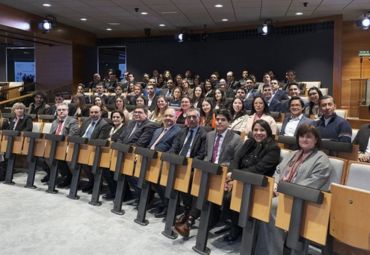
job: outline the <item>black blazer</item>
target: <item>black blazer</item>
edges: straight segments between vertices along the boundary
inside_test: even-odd
[[[95,126],[95,127],[91,136],[90,139],[105,139],[109,138],[110,131],[111,129],[111,125],[101,118]],[[79,131],[78,134],[82,137],[86,131],[88,127],[92,121],[91,118],[86,119],[88,120],[83,121],[83,122]]]
[[[366,151],[368,144],[370,133],[370,125],[368,124],[364,124],[366,125],[361,126],[353,142],[353,144],[359,144],[359,149],[362,153],[366,152]]]
[[[207,132],[203,127],[199,127],[198,131],[195,136],[194,139],[191,149],[190,156],[191,158],[195,158],[203,160],[206,154],[206,140]],[[185,127],[180,131],[176,137],[172,147],[169,152],[179,154],[184,144],[184,142],[189,131],[189,127]]]
[[[272,138],[266,138],[263,142],[257,143],[252,137],[243,144],[241,148],[237,151],[233,161],[229,169],[240,169],[244,171],[265,175],[272,177],[280,160],[280,148]]]
[[[131,121],[126,125],[117,142],[123,143],[126,144],[133,144],[140,147],[147,147],[149,144],[153,135],[154,131],[159,127],[157,124],[146,119],[146,120],[141,123],[139,127],[137,127],[133,134],[130,136],[131,133],[135,126],[136,122],[137,121]]]
[[[8,127],[9,130],[13,130],[13,129],[19,131],[32,131],[33,126],[32,119],[30,116],[26,115],[24,115],[24,118],[18,121],[17,125],[16,125],[15,129],[14,129],[15,121],[14,123],[15,118],[12,118]]]
[[[125,127],[125,125],[121,125],[123,126],[121,127],[114,133],[110,136],[110,140],[113,142],[117,142]]]

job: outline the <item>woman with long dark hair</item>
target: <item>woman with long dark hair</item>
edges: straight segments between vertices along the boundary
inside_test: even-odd
[[[308,117],[311,117],[316,119],[320,117],[320,112],[319,101],[322,96],[323,96],[321,90],[316,87],[311,87],[308,91],[309,102],[305,108],[304,110],[304,114]]]
[[[203,100],[202,105],[200,112],[200,126],[209,127],[213,129],[214,127],[215,129],[215,116],[213,110],[214,110],[213,106],[213,102],[211,99],[207,99],[207,98]]]
[[[192,102],[192,106],[195,108],[201,108],[203,100],[204,100],[204,95],[202,87],[199,85],[195,87],[193,91]]]
[[[245,130],[248,117],[249,117],[246,112],[243,100],[237,97],[236,99],[235,97],[230,106],[230,112],[233,118],[230,127],[230,129],[235,131],[242,132]]]

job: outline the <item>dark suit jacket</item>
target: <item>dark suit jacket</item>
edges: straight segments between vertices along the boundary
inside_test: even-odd
[[[303,115],[301,119],[298,124],[296,131],[295,129],[295,134],[296,134],[298,127],[304,124],[312,124],[315,122],[309,118],[307,118],[307,117]],[[290,119],[290,114],[287,114],[287,115],[284,120],[282,126],[281,131],[281,135],[285,135],[285,129],[287,124]]]
[[[110,138],[112,142],[117,142],[125,127],[125,125],[122,126],[122,127],[118,129],[115,133],[112,134]]]
[[[289,98],[287,92],[284,90],[280,90],[280,89],[276,91],[274,97],[272,98],[275,98],[280,101],[284,100],[288,100]]]
[[[353,142],[353,144],[359,144],[359,150],[364,153],[364,151],[365,153],[367,148],[370,135],[370,125],[368,124],[364,124],[366,125],[361,126]]]
[[[30,116],[26,115],[24,115],[23,119],[20,119],[17,124],[15,128],[16,129],[14,129],[15,121],[14,123],[14,118],[11,119],[8,128],[9,130],[13,130],[13,129],[19,131],[32,131],[33,126],[32,119]]]
[[[137,127],[133,134],[130,136],[131,133],[135,126],[136,122],[137,121],[130,121],[125,127],[118,140],[118,142],[126,144],[133,144],[137,146],[143,147],[147,147],[151,139],[154,132],[158,127],[157,123],[152,122],[147,119],[141,123],[139,127]]]
[[[67,116],[65,120],[64,125],[62,131],[62,135],[67,136],[71,136],[78,135],[79,127],[76,119],[70,116]],[[58,121],[57,119],[53,121],[50,130],[50,134],[55,134],[56,130],[58,126]]]
[[[272,112],[280,112],[281,110],[281,103],[277,98],[273,97],[269,105],[269,111]]]
[[[206,147],[206,137],[207,133],[205,129],[203,127],[199,127],[198,131],[195,135],[194,140],[191,147],[190,157],[199,159],[203,160],[206,154],[205,145]],[[173,153],[179,154],[184,144],[184,142],[189,131],[189,127],[184,127],[178,134],[176,137],[172,147],[169,151]]]
[[[109,138],[109,134],[111,129],[111,125],[101,118],[101,120],[100,118],[95,126],[95,127],[91,136],[90,139],[105,139]],[[83,122],[80,129],[78,133],[78,135],[82,137],[85,133],[88,127],[92,121],[91,118],[86,119],[88,120],[83,121]]]
[[[153,97],[155,98],[153,98],[151,106],[147,108],[151,111],[154,111],[158,97],[157,95],[155,96]],[[147,98],[148,100],[148,97]]]
[[[233,159],[236,153],[236,152],[242,144],[242,141],[239,135],[230,130],[228,130],[225,135],[221,148],[219,159],[219,164],[225,164],[229,165]],[[212,159],[213,152],[216,135],[216,131],[212,131],[208,133],[207,132],[206,151],[206,155],[205,160],[207,161],[211,161]]]
[[[171,129],[167,131],[167,132],[160,140],[156,145],[155,148],[156,151],[165,152],[169,151],[171,148],[173,144],[176,137],[181,130],[181,129],[178,125],[174,125]],[[155,130],[151,140],[148,147],[149,148],[151,147],[160,135],[164,129],[163,127],[162,127]]]

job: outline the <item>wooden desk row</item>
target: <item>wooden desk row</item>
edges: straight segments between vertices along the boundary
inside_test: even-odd
[[[196,245],[192,248],[197,252],[202,254],[210,252],[206,246],[208,235],[208,222],[212,205],[222,205],[224,193],[224,183],[228,169],[215,164],[190,158],[181,160],[181,156],[158,152],[148,153],[149,149],[135,148],[122,155],[122,159],[120,163],[120,150],[115,148],[114,144],[110,147],[103,146],[99,150],[91,144],[80,144],[76,163],[83,165],[94,166],[95,152],[100,151],[99,168],[105,168],[124,178],[125,176],[138,177],[142,195],[139,206],[138,217],[135,221],[140,224],[145,225],[145,215],[147,200],[144,190],[149,190],[150,184],[157,184],[166,187],[166,197],[170,200],[165,226],[164,235],[171,238],[177,238],[172,230],[175,220],[178,192],[189,193],[198,198],[197,206],[201,211],[200,226],[196,241]],[[235,172],[235,178],[232,192],[231,209],[241,213],[239,224],[244,229],[242,234],[246,237],[251,230],[247,222],[251,220],[256,221],[269,222],[271,206],[273,195],[273,178],[242,172]],[[331,201],[331,193],[316,191],[321,197],[319,203],[305,200],[302,209],[302,224],[298,224],[299,236],[325,247],[328,230]],[[278,200],[278,208],[276,222],[276,226],[285,230],[291,231],[295,216],[291,214],[295,207],[296,198],[291,196],[280,193]],[[55,160],[72,162],[74,155],[74,144],[67,141],[58,141],[55,153]],[[51,157],[52,143],[41,136],[35,140],[32,157],[47,158]],[[13,147],[11,151],[13,155],[29,155],[30,138],[22,135],[14,137]],[[9,137],[2,132],[0,152],[7,153]],[[244,247],[244,243],[253,246],[253,238],[242,243],[241,254],[249,254],[250,248]],[[119,209],[120,205],[116,198],[114,208]],[[192,169],[194,169],[193,177],[191,181]],[[117,165],[120,167],[117,174]],[[120,183],[120,178],[115,179]],[[191,190],[189,185],[192,180]]]

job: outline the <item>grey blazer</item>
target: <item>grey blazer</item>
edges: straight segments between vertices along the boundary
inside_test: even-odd
[[[230,165],[231,161],[233,160],[237,150],[241,147],[242,143],[242,141],[239,135],[228,129],[222,143],[220,155],[219,160],[219,164],[223,164]],[[216,131],[212,131],[208,133],[207,132],[206,145],[206,154],[205,161],[211,161],[212,159],[213,150],[216,136]]]
[[[76,119],[70,116],[67,116],[62,130],[62,135],[67,136],[71,136],[78,135],[79,127]],[[57,119],[52,122],[52,123],[50,131],[50,134],[55,134],[58,125],[58,121]]]
[[[293,183],[317,189],[325,190],[329,189],[331,177],[332,169],[329,159],[325,153],[321,151],[317,150],[298,167],[296,175],[291,182]],[[287,172],[289,164],[295,155],[299,151],[292,151],[288,156],[284,158],[282,162],[278,165],[274,175],[275,181],[278,183],[282,177]]]

